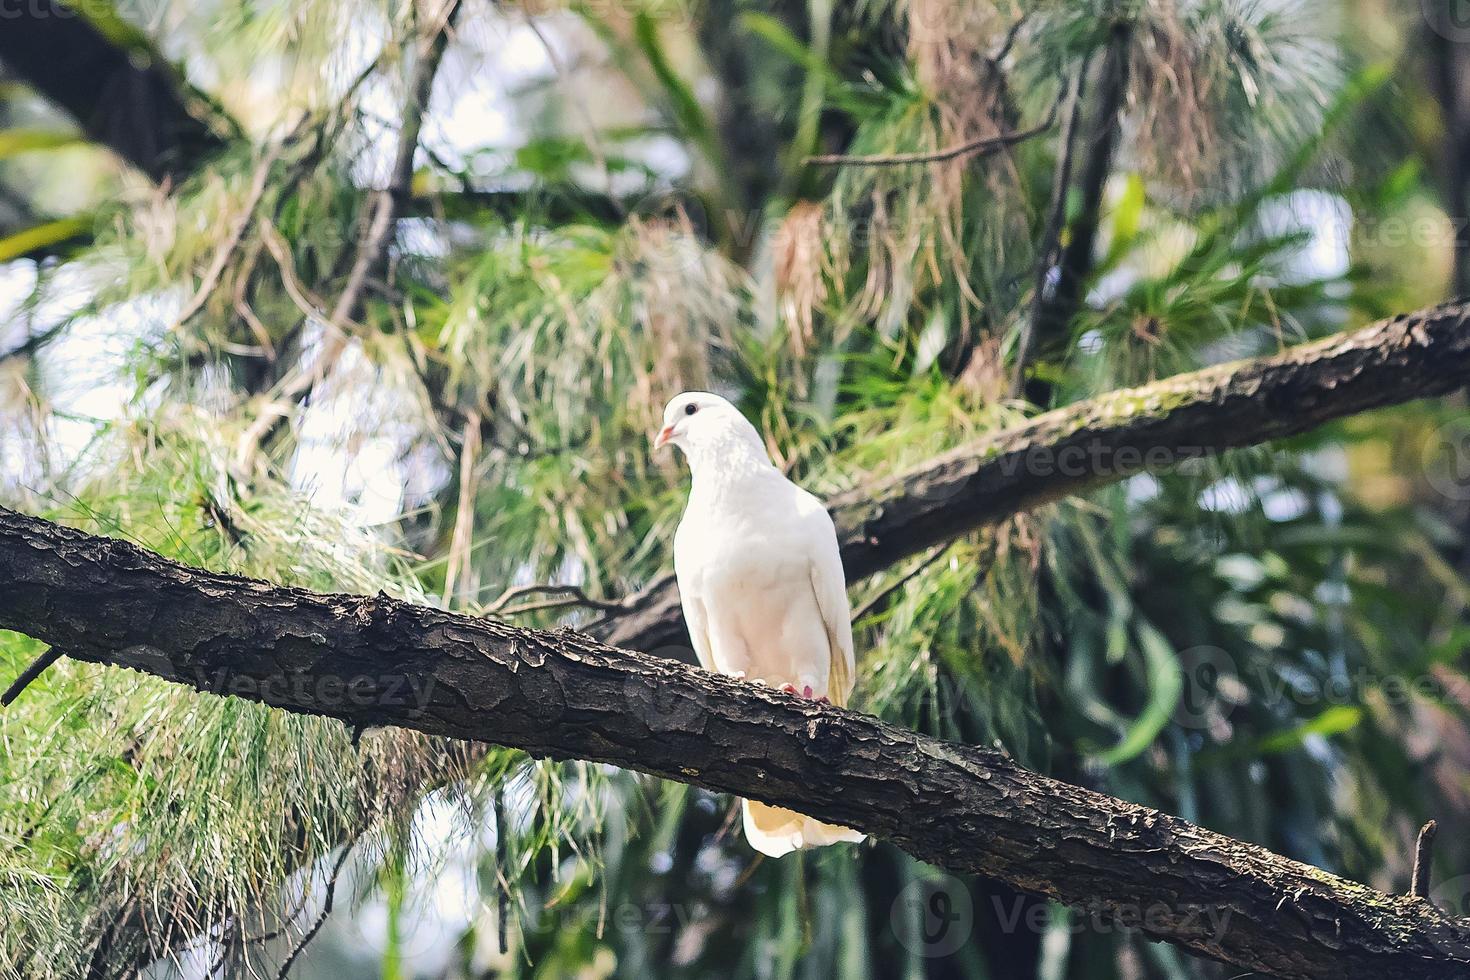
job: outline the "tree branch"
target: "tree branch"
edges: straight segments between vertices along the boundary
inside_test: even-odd
[[[1077,131],[1089,64],[1085,61],[1072,76],[1067,114],[1059,140],[1058,160],[1054,174],[1047,219],[1037,256],[1033,293],[1027,317],[1023,324],[1017,347],[1010,394],[1015,399],[1023,394],[1038,322],[1043,315],[1051,286],[1051,277],[1060,259],[1062,227],[1065,219],[1067,193],[1070,186]]]
[[[185,567],[133,546],[0,509],[0,627],[22,631],[89,662],[133,668],[205,691],[231,694],[296,712],[336,717],[354,725],[398,725],[433,734],[507,745],[542,757],[587,759],[782,805],[892,841],[917,857],[956,872],[979,873],[1141,929],[1145,934],[1246,969],[1299,980],[1447,980],[1470,971],[1470,922],[1452,920],[1422,899],[1390,896],[1161,813],[1029,772],[1001,752],[941,742],[859,714],[603,644],[576,632],[521,629],[378,596],[323,595]]]
[[[1470,366],[1470,306],[1456,305],[1427,310],[1289,350],[1281,355],[1208,369],[1055,411],[956,451],[904,477],[879,486],[870,499],[851,494],[833,507],[841,527],[850,577],[857,579],[930,545],[905,537],[905,528],[921,527],[926,539],[949,540],[1008,515],[1102,483],[1211,452],[1293,434],[1356,411],[1440,393],[1452,388]],[[646,651],[686,642],[673,581],[664,578],[611,613],[596,632],[622,645]]]
[[[386,265],[398,216],[411,194],[413,170],[424,118],[453,23],[463,0],[446,0],[417,36],[416,55],[387,186],[371,196],[366,206],[367,220],[344,283],[326,319],[326,334],[322,349],[310,365],[300,365],[279,383],[274,405],[266,406],[238,440],[235,455],[235,469],[245,473],[258,448],[269,440],[288,419],[289,410],[300,404],[333,366],[347,346],[348,332],[364,307],[369,277]],[[291,263],[282,261],[283,275]]]
[[[341,330],[359,315],[369,274],[384,264],[398,213],[410,195],[414,161],[424,118],[447,43],[450,28],[463,0],[446,0],[420,35],[416,51],[417,57],[411,78],[388,184],[369,206],[370,218],[345,284],[330,315],[329,325]]]
[[[90,139],[104,145],[157,181],[187,176],[224,143],[204,121],[209,114],[205,99],[191,90],[149,45],[130,45],[108,37],[86,16],[57,0],[29,0],[0,11],[0,60],[49,100],[73,117]]]
[[[7,707],[17,699],[21,693],[46,670],[65,655],[53,646],[37,657],[0,696],[0,707]]]
[[[944,162],[968,155],[987,156],[1049,131],[1055,120],[1057,108],[1055,103],[1045,120],[1033,128],[973,140],[937,151],[857,156],[841,154],[816,155],[805,157],[806,165],[884,167]]]
[[[1054,288],[1044,289],[1034,307],[1028,328],[1026,355],[1038,352],[1062,336],[1081,305],[1085,283],[1093,267],[1095,244],[1101,218],[1104,193],[1120,131],[1127,92],[1132,27],[1125,21],[1114,24],[1100,64],[1095,109],[1083,140],[1085,152],[1078,191],[1079,201],[1076,217],[1070,225],[1068,239],[1057,262]],[[1042,255],[1041,262],[1050,261],[1050,257]]]
[[[1470,378],[1470,307],[1470,303],[1435,307],[1294,347],[1278,355],[1218,365],[1061,408],[948,453],[903,476],[841,495],[829,505],[841,536],[843,562],[850,581],[862,579],[924,549],[1045,504],[1143,472],[1164,469],[1187,460],[1303,433],[1327,422],[1366,410],[1451,392]],[[626,612],[607,619],[593,631],[608,643],[648,650],[688,643],[674,581],[666,578],[625,601]]]

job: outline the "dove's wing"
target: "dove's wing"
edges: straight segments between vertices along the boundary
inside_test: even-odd
[[[851,625],[851,613],[835,527],[827,511],[816,498],[812,496],[811,503],[816,507],[805,520],[811,560],[809,575],[811,587],[826,629],[831,659],[829,677],[829,698],[835,705],[844,706],[852,689],[855,675],[855,661]]]
[[[675,536],[674,559],[676,576],[684,617],[694,650],[701,666],[708,671],[717,672],[709,636],[709,618],[702,595],[698,591],[700,577],[695,566],[699,556],[692,550],[695,546],[685,528],[685,524],[681,522]]]
[[[708,617],[703,600],[697,597],[681,595],[681,603],[685,620],[699,663],[706,671],[717,672],[708,632]]]

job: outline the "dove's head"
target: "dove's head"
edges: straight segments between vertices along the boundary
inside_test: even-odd
[[[653,440],[654,450],[669,445],[677,445],[696,468],[702,459],[715,456],[753,455],[769,466],[769,458],[759,434],[753,425],[726,399],[713,393],[693,391],[681,393],[669,402],[664,411],[663,425]]]

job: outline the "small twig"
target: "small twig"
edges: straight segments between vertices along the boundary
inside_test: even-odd
[[[205,975],[206,978],[214,978],[217,974],[225,976],[225,968],[229,955],[239,942],[241,934],[239,919],[232,915],[228,919],[218,941],[220,951],[218,956],[210,965]]]
[[[409,96],[402,109],[403,118],[388,184],[370,204],[370,218],[345,284],[329,317],[329,322],[340,329],[358,316],[370,275],[385,259],[400,208],[411,191],[414,158],[432,89],[448,39],[448,30],[461,5],[461,0],[447,0],[421,36],[418,51],[418,61],[410,78]]]
[[[1000,46],[995,52],[987,56],[988,60],[995,64],[1004,60],[1009,54],[1022,29],[1026,24],[1031,13],[1029,10],[1021,13],[1018,17],[1008,28]]]
[[[223,277],[230,260],[240,247],[256,217],[256,213],[268,187],[268,179],[282,148],[278,145],[267,149],[253,175],[245,205],[236,217],[225,239],[217,249],[193,296],[176,317],[173,328],[179,330],[204,308]]]
[[[495,853],[496,870],[497,929],[498,951],[503,955],[509,952],[508,935],[509,901],[510,888],[505,869],[508,867],[508,847],[506,839],[510,824],[505,815],[505,794],[503,780],[496,790],[494,803],[496,828]]]
[[[606,615],[601,616],[579,626],[580,630],[596,635],[600,629],[617,620],[619,616],[636,612],[647,605],[658,603],[663,589],[674,589],[675,573],[671,569],[660,574],[638,591],[624,597],[618,604],[617,609],[608,611]]]
[[[0,352],[0,361],[32,355],[57,338],[73,321],[69,319],[63,319],[58,323],[40,332],[31,334],[23,341],[16,346]]]
[[[1420,830],[1416,844],[1414,865],[1412,874],[1411,895],[1421,898],[1429,897],[1433,844],[1438,832],[1437,821],[1430,820]]]
[[[1057,103],[1053,103],[1046,120],[1032,128],[974,140],[938,151],[866,156],[855,156],[839,154],[808,156],[803,162],[808,165],[830,166],[841,165],[882,167],[944,162],[971,154],[984,156],[1035,137],[1051,129],[1057,114]]]
[[[332,911],[337,883],[341,872],[356,843],[356,839],[345,844],[334,866],[327,883],[326,894],[322,910],[317,918],[302,937],[283,963],[277,974],[277,980],[285,980],[291,967],[295,961],[313,940],[325,923]]]
[[[326,317],[327,337],[310,371],[298,372],[282,386],[279,411],[272,406],[263,406],[261,414],[238,441],[235,455],[236,469],[242,472],[257,448],[265,443],[331,368],[347,345],[347,333],[361,313],[371,276],[385,263],[402,204],[410,196],[414,161],[431,92],[447,45],[449,33],[463,0],[447,0],[419,36],[418,58],[409,80],[409,95],[401,111],[403,116],[387,187],[371,195],[366,207],[367,222],[343,286]],[[277,242],[271,253],[284,266],[289,263],[289,252],[283,259]],[[270,237],[266,238],[267,248],[273,246]]]
[[[261,242],[278,267],[283,289],[305,319],[309,320],[325,318],[326,301],[302,283],[295,270],[295,263],[288,244],[271,219],[267,217],[260,220],[258,230]]]
[[[264,247],[260,240],[256,239],[248,246],[235,277],[232,301],[233,308],[265,351],[267,362],[273,364],[276,359],[276,344],[271,338],[269,330],[250,305],[249,294],[253,274]]]
[[[483,610],[483,615],[513,615],[534,611],[571,606],[583,606],[606,612],[616,611],[623,607],[622,603],[594,599],[586,594],[582,588],[574,585],[544,584],[533,584],[509,588]],[[533,594],[550,594],[559,595],[563,598],[523,604],[507,609],[508,604],[519,598]]]
[[[38,657],[20,674],[16,680],[0,697],[0,707],[8,706],[33,682],[47,669],[65,654],[55,647],[51,647]]]
[[[915,566],[878,592],[854,612],[851,618],[854,623],[861,620],[886,599],[931,566],[946,552],[953,542],[949,541],[933,547]]]
[[[1088,64],[1084,60],[1070,84],[1069,108],[1060,138],[1060,155],[1054,176],[1047,222],[1043,235],[1030,311],[1018,345],[1010,394],[1012,398],[1019,397],[1025,386],[1025,375],[1034,345],[1047,294],[1049,276],[1059,260],[1060,238],[1065,216],[1067,192],[1070,185],[1076,132],[1080,115]]]
[[[604,602],[583,596],[568,596],[566,597],[525,604],[502,610],[499,615],[507,617],[527,614],[532,612],[574,607],[586,607],[605,612],[615,611],[621,608],[617,603]]]
[[[216,499],[212,493],[205,491],[199,501],[201,508],[209,519],[227,535],[233,545],[241,548],[245,547],[249,533],[241,528],[234,520],[225,504]]]
[[[738,895],[742,888],[762,865],[765,859],[766,855],[757,851],[750,863],[731,886],[731,892]],[[720,832],[725,833],[726,829],[733,826],[733,815],[737,809],[731,808],[731,818],[727,819],[725,827]]]
[[[1073,218],[1067,225],[1065,246],[1060,246],[1055,264],[1040,271],[1039,302],[1033,297],[1033,316],[1026,326],[1024,360],[1062,337],[1085,300],[1084,284],[1094,270],[1094,253],[1107,185],[1127,103],[1131,25],[1124,20],[1114,24],[1097,73],[1097,86],[1092,113],[1080,144],[1082,156],[1076,191],[1078,201]]]
[[[280,924],[273,928],[254,935],[243,937],[243,942],[247,944],[259,944],[271,941],[285,934],[290,927],[304,910],[310,896],[309,887],[303,887],[301,896],[287,914],[279,919]],[[262,915],[262,926],[265,921]]]

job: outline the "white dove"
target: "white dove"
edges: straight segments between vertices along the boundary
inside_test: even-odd
[[[854,683],[854,657],[849,606],[835,529],[827,510],[816,497],[792,483],[772,463],[756,428],[725,398],[706,392],[685,392],[668,403],[653,448],[671,444],[683,450],[692,470],[692,490],[674,541],[675,570],[685,619],[700,663],[705,669],[782,688],[789,693],[845,705]],[[776,858],[798,848],[865,839],[861,833],[758,802],[742,801],[745,833],[753,848]]]

